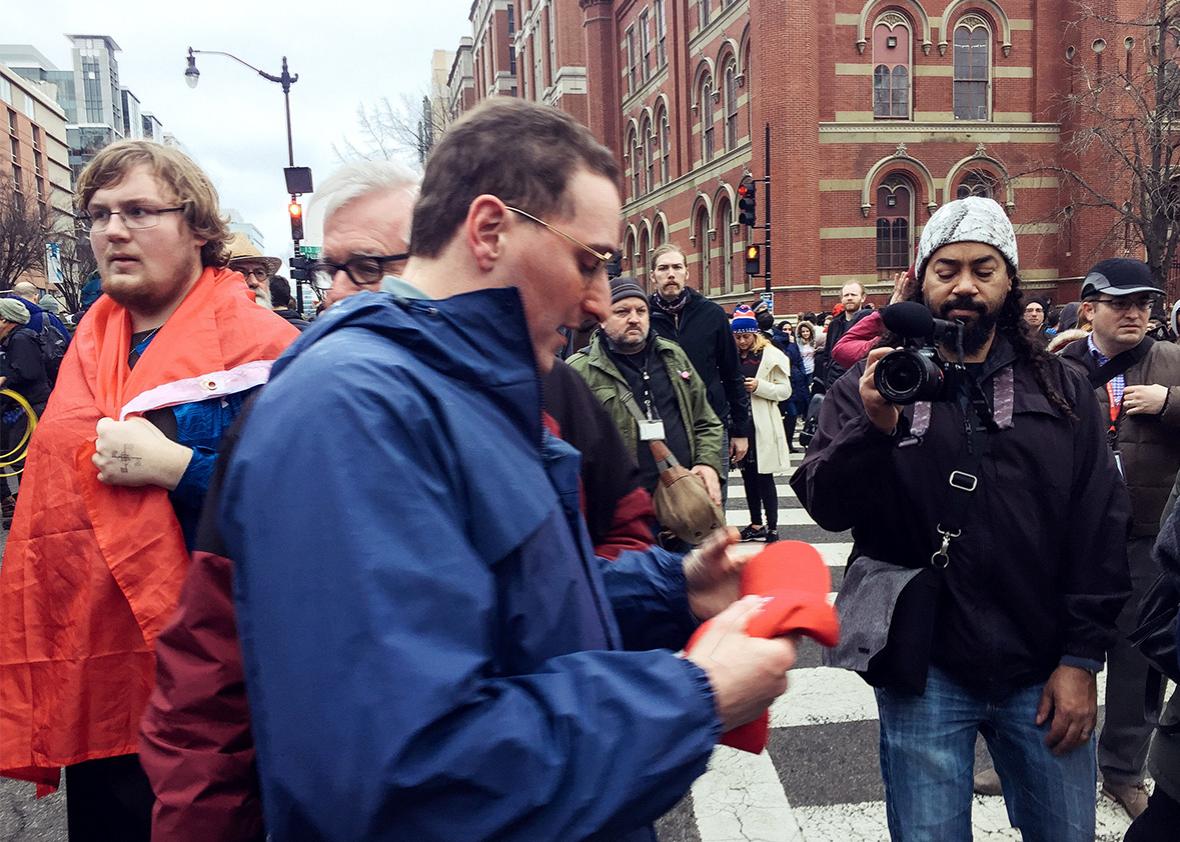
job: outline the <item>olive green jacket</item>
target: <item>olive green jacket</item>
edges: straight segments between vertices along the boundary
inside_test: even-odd
[[[655,343],[656,352],[664,363],[677,398],[692,454],[692,465],[707,465],[717,471],[719,477],[725,476],[722,461],[723,425],[710,406],[705,385],[680,346],[653,333],[649,336]],[[568,358],[565,362],[581,375],[607,411],[631,453],[638,455],[639,440],[638,425],[620,397],[630,390],[628,383],[607,352],[603,332],[597,331],[591,338],[589,347]]]

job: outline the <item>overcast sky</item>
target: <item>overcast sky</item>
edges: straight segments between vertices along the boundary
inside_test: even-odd
[[[195,91],[188,88],[183,77],[187,48],[228,51],[262,70],[278,75],[284,53],[299,80],[290,91],[296,165],[311,166],[317,185],[339,164],[332,147],[355,130],[357,105],[375,104],[383,97],[419,96],[428,90],[432,50],[454,50],[461,36],[470,34],[470,0],[394,0],[383,2],[348,0],[285,2],[278,0],[207,0],[198,4],[108,0],[6,0],[0,43],[31,43],[62,70],[72,67],[67,33],[110,35],[123,50],[117,56],[121,83],[137,95],[143,109],[153,112],[215,180],[224,208],[236,208],[264,234],[268,253],[287,257],[291,251],[282,168],[288,163],[281,87],[220,56],[199,56],[200,82]],[[313,216],[308,229],[318,226]]]

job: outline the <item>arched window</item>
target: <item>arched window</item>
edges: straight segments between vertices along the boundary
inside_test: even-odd
[[[630,136],[630,145],[632,161],[632,176],[633,198],[638,198],[644,194],[644,185],[643,178],[645,165],[644,160],[644,144],[639,134],[633,129]]]
[[[738,98],[736,76],[737,76],[736,61],[731,57],[724,70],[723,77],[724,114],[725,124],[725,147],[727,151],[734,149],[737,143]]]
[[[956,191],[956,199],[961,199],[970,196],[975,196],[995,199],[997,194],[998,180],[990,173],[985,170],[972,170],[964,176]]]
[[[709,221],[707,210],[702,208],[698,214],[695,227],[695,235],[698,247],[700,271],[700,290],[707,295],[711,292],[710,270]]]
[[[911,51],[913,38],[908,21],[898,12],[888,12],[880,18],[873,29],[873,97],[875,118],[899,118],[908,119],[910,115]]]
[[[667,240],[666,232],[664,222],[662,217],[657,217],[653,227],[652,244],[653,250],[664,244]]]
[[[649,235],[646,228],[641,228],[639,238],[639,254],[636,263],[635,276],[641,281],[641,285],[646,286],[646,280],[648,276],[650,267],[650,242]]]
[[[729,293],[733,291],[734,276],[733,271],[733,230],[730,205],[728,199],[723,199],[719,202],[716,212],[717,225],[720,230],[721,238],[721,275],[720,279],[723,293]]]
[[[894,175],[887,178],[877,190],[877,221],[876,236],[878,273],[883,277],[908,268],[913,252],[912,240],[914,200],[914,190],[910,181],[903,176]]]
[[[660,175],[661,183],[666,184],[670,179],[670,124],[666,108],[661,106],[657,120],[659,127],[660,165]]]
[[[624,274],[636,275],[636,239],[633,232],[629,230],[625,237],[624,248],[624,252],[622,258],[625,263],[623,268]]]
[[[657,144],[657,137],[653,130],[651,121],[645,117],[641,129],[641,135],[646,147],[646,170],[647,188],[649,192],[661,183],[658,179],[657,162],[659,155]]]
[[[713,86],[711,76],[707,73],[702,77],[699,92],[700,127],[702,150],[702,159],[705,163],[711,160],[714,153]]]
[[[991,31],[986,21],[980,15],[968,14],[959,19],[954,30],[953,105],[955,118],[965,120],[987,120],[989,116],[990,58]]]

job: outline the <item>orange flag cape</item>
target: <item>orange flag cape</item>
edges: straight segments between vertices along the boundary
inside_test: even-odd
[[[189,557],[167,491],[157,487],[119,488],[99,483],[93,462],[96,422],[104,416],[121,419],[155,409],[238,393],[266,382],[271,364],[298,334],[294,327],[250,301],[240,275],[225,269],[206,268],[183,302],[157,334],[133,370],[127,364],[131,331],[130,313],[107,296],[100,298],[82,321],[66,355],[47,409],[33,436],[0,576],[0,775],[56,786],[61,766],[136,752],[140,717],[155,681],[154,642],[175,609]]]

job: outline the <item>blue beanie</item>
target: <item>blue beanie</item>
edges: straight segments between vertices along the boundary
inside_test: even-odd
[[[760,330],[757,319],[752,310],[748,305],[743,304],[738,306],[734,311],[731,322],[732,331],[734,334],[745,333],[758,333]]]

